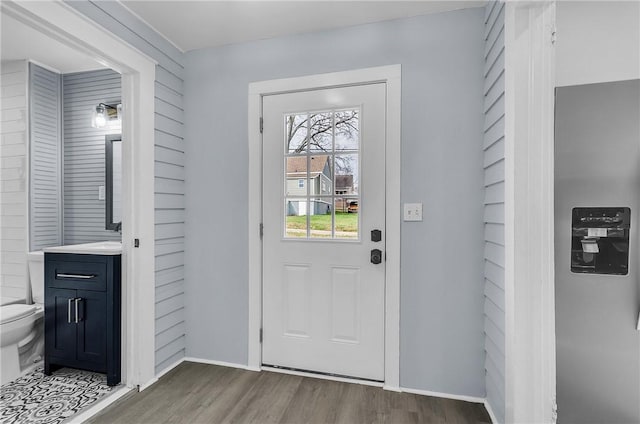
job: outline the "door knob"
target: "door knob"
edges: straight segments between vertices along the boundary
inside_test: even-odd
[[[378,249],[372,249],[371,251],[371,255],[370,259],[371,263],[376,264],[380,264],[382,261],[382,251]]]

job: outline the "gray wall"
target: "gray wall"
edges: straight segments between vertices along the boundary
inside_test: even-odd
[[[505,88],[504,79],[504,21],[505,3],[492,1],[485,8],[485,27],[484,110],[485,115],[484,132],[484,224],[485,256],[484,271],[485,283],[484,292],[485,368],[485,379],[487,398],[496,419],[500,422],[504,422],[505,416],[505,302],[504,279],[505,254],[504,227],[504,143]]]
[[[483,109],[484,9],[478,8],[315,33],[188,52],[185,56],[185,111],[186,137],[190,144],[186,158],[187,217],[186,242],[188,356],[242,364],[247,364],[248,277],[247,228],[247,99],[249,82],[401,63],[402,67],[402,201],[425,203],[424,222],[402,224],[401,337],[401,384],[405,387],[464,395],[484,396],[483,273]]]
[[[155,89],[155,217],[148,217],[155,220],[155,249],[156,287],[155,296],[156,372],[160,372],[184,357],[185,349],[184,294],[184,159],[183,120],[183,54],[176,48],[132,14],[118,2],[67,1],[68,4],[152,58],[157,61]]]
[[[91,123],[92,112],[99,103],[118,104],[121,100],[121,75],[113,70],[101,70],[63,75],[63,121],[64,125],[63,148],[64,209],[63,244],[72,244],[121,239],[120,233],[105,229],[105,200],[100,200],[98,196],[99,186],[105,186],[105,134],[121,132],[119,123],[115,129],[108,125],[103,128],[92,128]]]
[[[640,189],[640,80],[561,87],[556,90],[555,165],[555,271],[556,347],[558,423],[640,423],[640,334],[636,329],[640,304],[640,273],[638,269],[640,257],[638,252]],[[573,207],[631,207],[628,275],[577,274],[570,271],[571,235],[571,216]]]
[[[62,150],[61,133],[61,75],[30,63],[29,68],[30,136],[29,140],[30,150],[30,182],[30,209],[29,227],[30,231],[30,251],[41,250],[45,247],[62,245],[62,235],[61,156]]]

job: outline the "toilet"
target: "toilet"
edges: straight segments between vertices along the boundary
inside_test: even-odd
[[[20,299],[20,304],[16,298],[3,298],[0,308],[0,359],[1,365],[0,384],[4,384],[16,379],[36,361],[42,358],[44,347],[43,319],[44,313],[44,251],[28,252],[29,280],[33,304],[26,304],[26,299]]]

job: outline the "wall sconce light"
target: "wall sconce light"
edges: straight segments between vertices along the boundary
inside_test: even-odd
[[[101,128],[105,126],[109,120],[121,120],[121,104],[111,105],[103,103],[99,103],[95,108],[92,114],[92,118],[91,123],[92,127],[97,128]]]

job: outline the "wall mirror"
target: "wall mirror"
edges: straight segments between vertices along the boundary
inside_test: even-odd
[[[121,134],[105,135],[106,167],[105,171],[106,182],[105,180],[106,189],[106,200],[105,204],[106,210],[106,230],[120,231],[122,219],[122,145]]]

